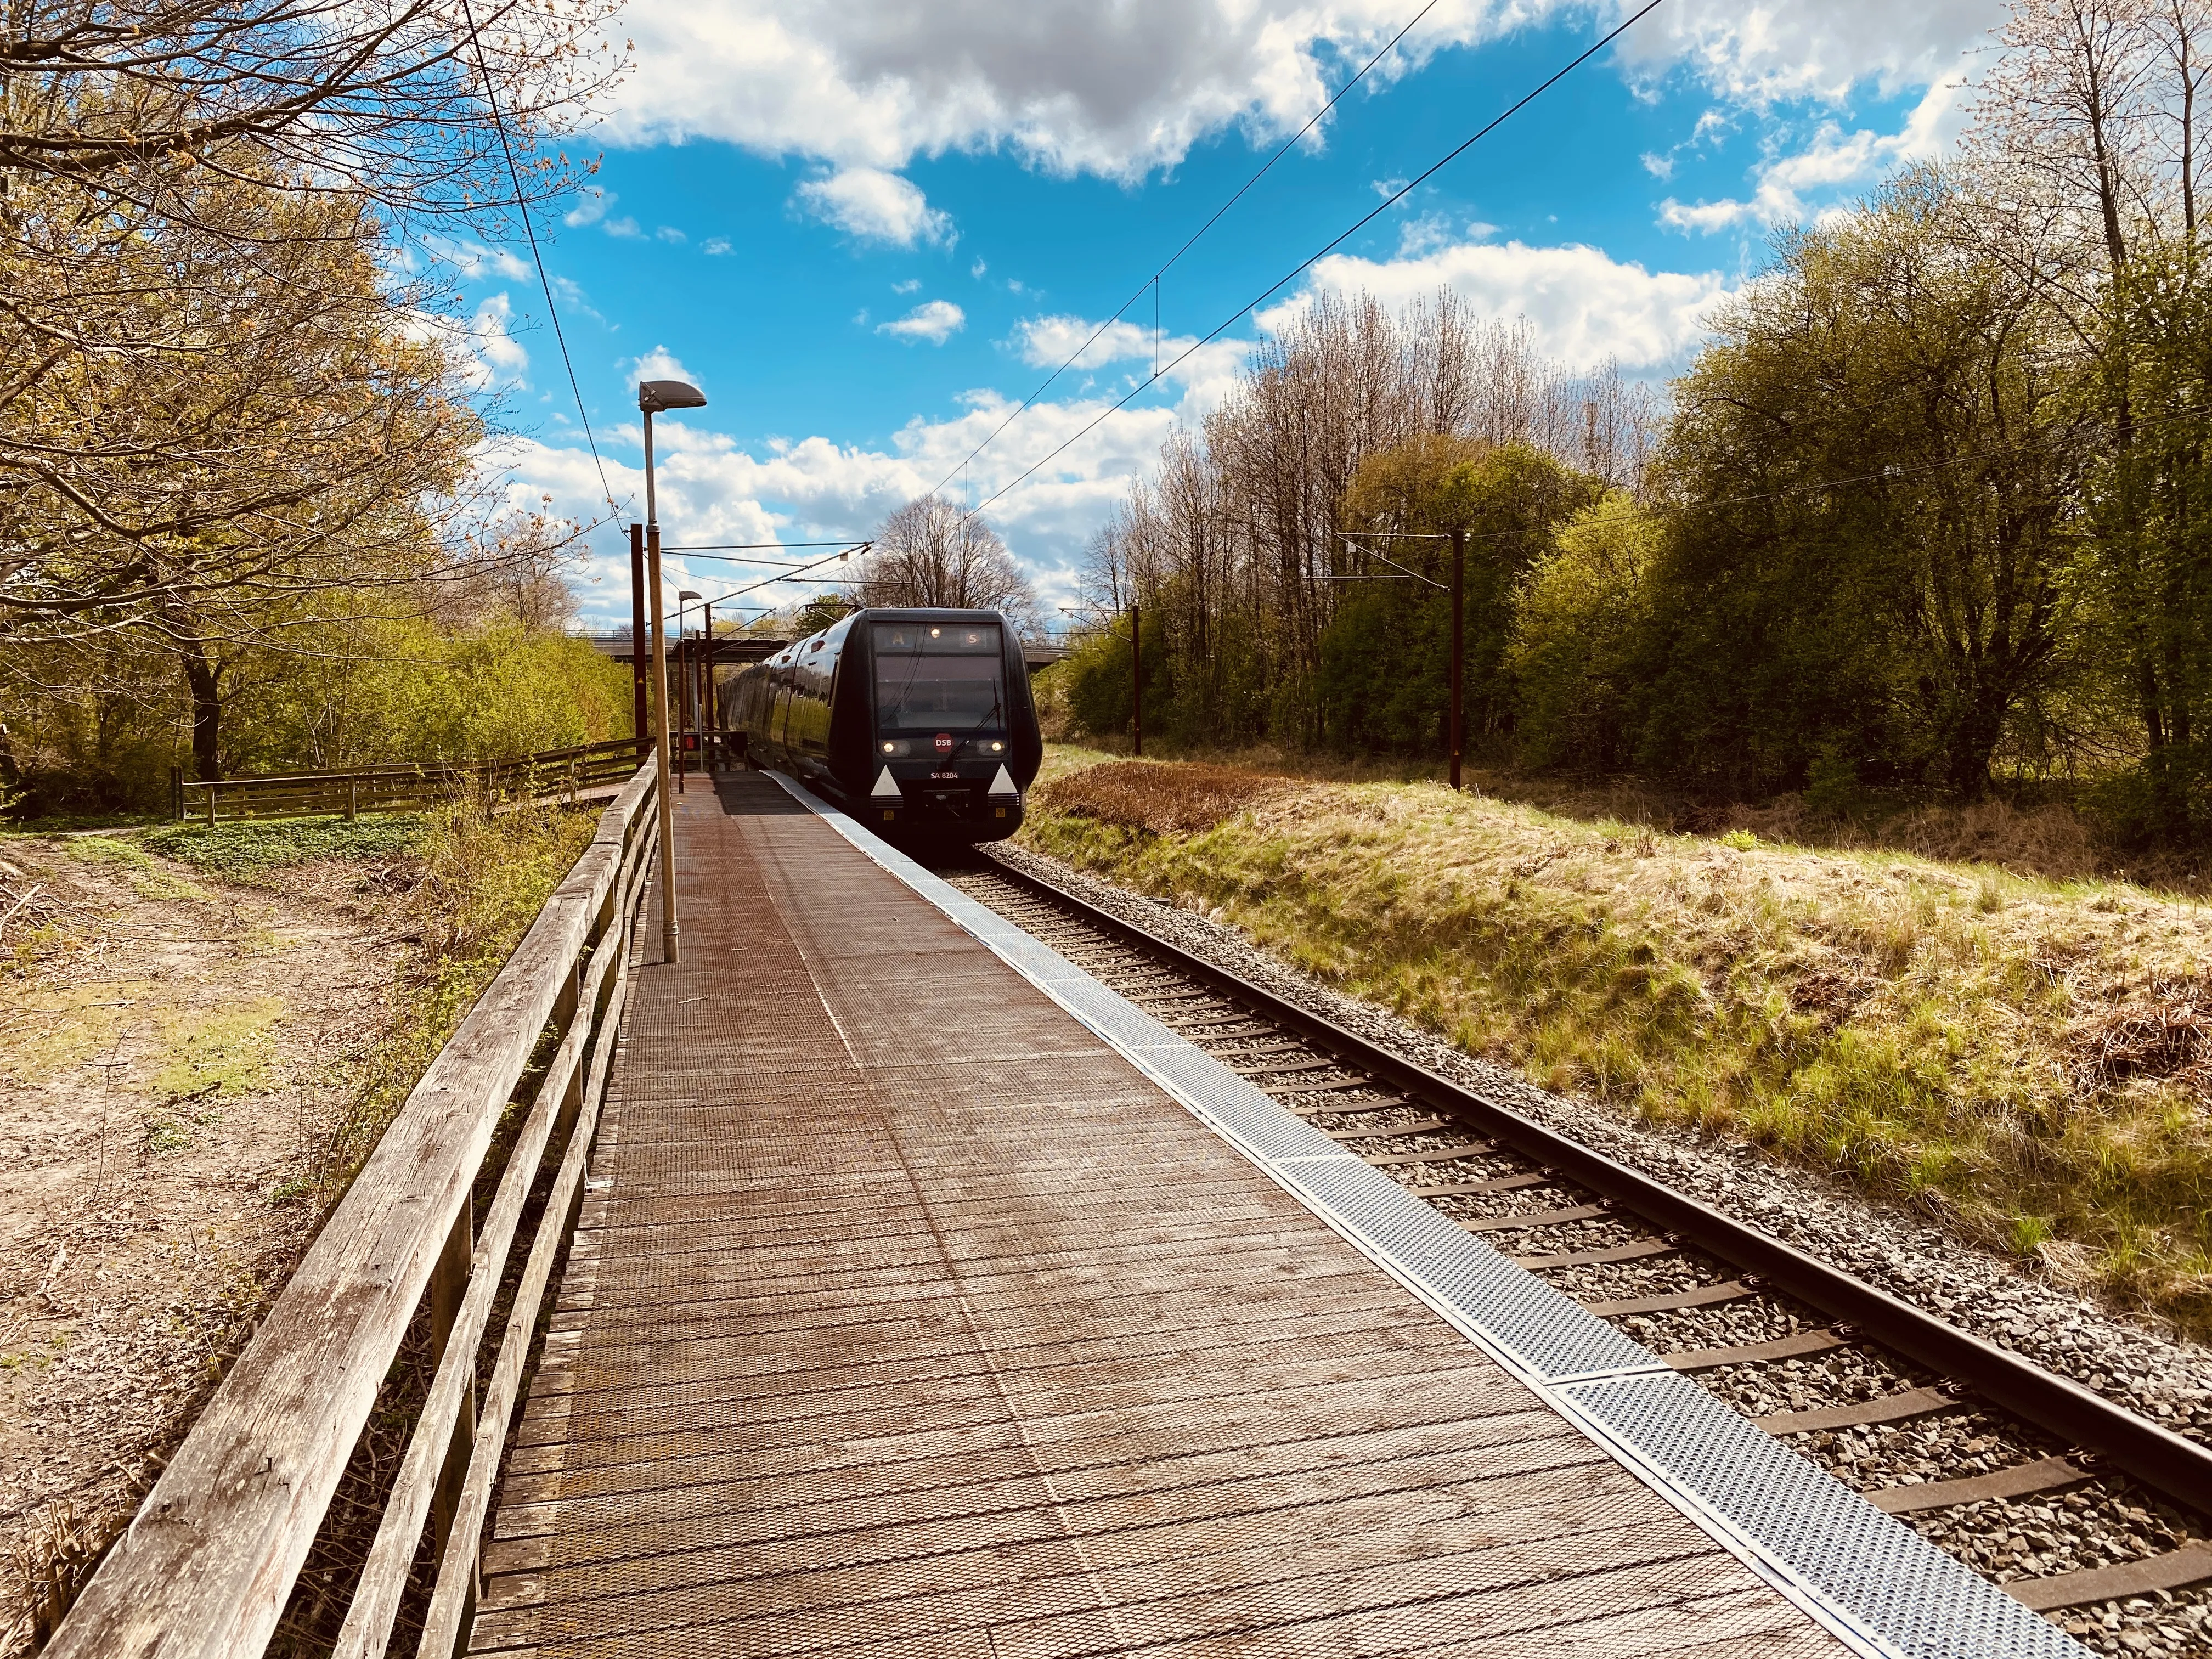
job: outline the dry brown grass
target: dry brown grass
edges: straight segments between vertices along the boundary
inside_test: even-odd
[[[1472,767],[1464,775],[1471,793],[1587,823],[1635,825],[1659,834],[1717,836],[1741,829],[1762,840],[1826,851],[1899,853],[1940,862],[1986,864],[2021,875],[2063,881],[2119,879],[2191,897],[2212,886],[2212,867],[2188,851],[2150,856],[2127,854],[2101,841],[2092,821],[2063,800],[1910,800],[1868,792],[1842,812],[1821,811],[1799,793],[1756,802],[1711,799],[1633,778],[1593,781]],[[1348,757],[1265,746],[1192,755],[1173,763],[1212,772],[1306,783],[1442,783],[1444,771],[1437,763],[1401,757]],[[1106,750],[1069,746],[1058,750],[1062,770],[1113,758]]]
[[[2204,1087],[2212,1009],[2212,921],[2197,907],[2119,882],[2059,881],[1899,854],[1774,845],[1741,825],[1722,836],[1670,834],[1620,819],[1584,821],[1426,784],[1298,783],[1250,768],[1111,764],[1086,786],[1080,757],[1063,756],[1036,793],[1024,839],[1082,866],[1233,921],[1305,967],[1556,1088],[1578,1088],[1647,1118],[1748,1139],[1942,1218],[1968,1238],[2019,1254],[2203,1333],[2212,1327],[2212,1117]]]
[[[1274,794],[1297,787],[1292,781],[1241,767],[1200,763],[1166,764],[1146,760],[1113,760],[1050,779],[1039,787],[1033,798],[1048,811],[1155,834],[1205,831]]]

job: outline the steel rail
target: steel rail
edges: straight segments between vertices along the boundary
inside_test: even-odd
[[[990,857],[992,874],[1171,965],[1397,1088],[1419,1103],[1608,1198],[1679,1243],[1690,1243],[1856,1328],[1867,1340],[1911,1358],[2069,1443],[2089,1451],[2192,1510],[2202,1510],[2212,1489],[2212,1447],[2177,1434],[2015,1353],[1989,1342],[1451,1080],[1028,872]]]

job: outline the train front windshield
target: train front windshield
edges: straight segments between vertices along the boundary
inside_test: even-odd
[[[959,733],[1003,731],[1006,722],[1001,635],[998,623],[875,623],[874,628],[877,722],[879,733]]]

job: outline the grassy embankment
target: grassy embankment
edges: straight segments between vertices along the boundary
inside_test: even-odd
[[[1222,766],[1127,762],[1065,749],[1050,757],[1021,841],[1087,870],[1232,923],[1297,965],[1553,1089],[1579,1089],[1647,1121],[1741,1138],[1942,1217],[1966,1238],[2030,1259],[2051,1273],[2212,1336],[2212,921],[2194,904],[2121,883],[2045,879],[1897,854],[1766,845],[1744,830],[1717,838],[1664,835],[1619,821],[1583,822],[1426,784],[1310,781]]]

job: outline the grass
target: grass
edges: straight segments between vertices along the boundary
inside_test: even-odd
[[[283,1000],[271,998],[230,1004],[218,1009],[168,1013],[162,1018],[162,1046],[153,1087],[165,1099],[223,1099],[256,1091],[269,1085],[269,1066],[274,1052],[273,1030],[286,1011]]]
[[[409,854],[420,861],[421,875],[408,901],[418,929],[418,945],[401,973],[398,1006],[391,1034],[370,1054],[352,1105],[326,1137],[311,1181],[292,1195],[328,1202],[342,1190],[422,1073],[534,921],[544,902],[589,844],[597,814],[550,806],[507,811],[493,817],[465,801],[411,821]]]
[[[143,848],[207,873],[234,881],[248,881],[274,870],[322,860],[370,861],[413,856],[429,831],[426,819],[416,814],[366,815],[353,820],[336,817],[274,820],[165,823],[149,830],[138,839]]]
[[[1059,753],[1032,793],[1023,842],[1085,868],[1233,923],[1305,969],[1554,1089],[1577,1089],[1642,1120],[1744,1139],[1942,1218],[1965,1237],[2212,1335],[2212,922],[2197,908],[2118,882],[2055,880],[1887,852],[1809,849],[1738,829],[1718,839],[1570,817],[1420,783],[1309,781],[1230,767],[1134,763]]]
[[[161,869],[142,848],[131,842],[106,836],[89,836],[73,838],[65,843],[67,855],[78,862],[120,868],[139,897],[155,901],[209,897],[205,889]]]

